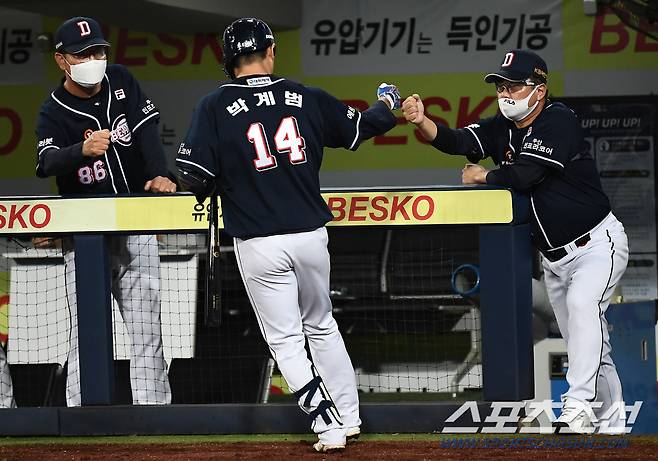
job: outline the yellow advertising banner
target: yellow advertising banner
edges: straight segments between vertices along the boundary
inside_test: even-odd
[[[141,197],[74,198],[68,199],[53,197],[17,199],[9,198],[0,199],[0,234],[51,234],[74,233],[196,231],[207,229],[209,201],[199,205],[193,196],[186,194],[178,194],[173,196]],[[408,191],[331,192],[322,194],[335,218],[328,225],[349,226],[378,225],[433,225],[510,223],[513,219],[512,195],[509,190],[487,189],[465,187],[460,189]]]
[[[42,88],[38,86],[0,86],[0,179],[22,178],[34,175],[36,163],[36,139],[35,134],[36,117],[45,94]]]
[[[582,2],[574,1],[563,1],[563,23],[564,70],[588,70],[592,69],[611,70],[636,69],[656,69],[658,65],[658,41],[654,40],[642,33],[627,27],[613,11],[605,7],[600,7],[600,14],[594,17],[584,15]],[[643,22],[642,27],[658,35],[658,24],[650,24]]]
[[[102,24],[105,37],[111,44],[109,62],[126,65],[138,80],[223,80],[225,77],[221,69],[222,55],[220,33],[198,33],[194,35],[185,35],[144,32]],[[56,64],[53,57],[54,53],[45,53],[43,57],[46,61],[49,81],[58,81],[62,76],[62,72]],[[53,33],[65,18],[48,17],[44,19],[44,27]]]
[[[4,271],[2,266],[0,264],[0,342],[3,345],[7,343],[9,327],[8,329],[9,304],[10,300],[9,295],[10,275],[9,271]]]
[[[494,86],[484,82],[484,73],[464,73],[459,74],[400,75],[392,74],[377,76],[319,77],[305,79],[305,84],[319,87],[360,110],[364,110],[375,101],[376,87],[382,82],[392,83],[398,86],[403,97],[417,93],[423,99],[426,114],[435,121],[454,128],[463,127],[495,114],[498,109]],[[398,125],[384,135],[376,137],[363,143],[355,153],[340,149],[325,149],[322,171],[342,171],[387,169],[460,168],[467,162],[464,156],[455,156],[444,154],[428,144],[413,124],[407,122],[402,115],[401,111],[397,111]],[[552,72],[549,88],[549,94],[562,94],[563,81],[561,72]]]
[[[412,74],[402,72],[412,61],[423,63],[434,69],[430,55],[413,52],[404,62],[383,55],[375,62],[387,64],[389,71],[360,75],[304,75],[302,59],[304,49],[315,46],[309,40],[303,41],[299,30],[276,32],[277,54],[275,72],[308,85],[321,87],[340,99],[362,110],[373,104],[377,84],[384,82],[397,84],[404,97],[417,92],[423,98],[427,114],[437,122],[459,128],[496,113],[497,108],[494,89],[482,81],[483,75],[490,69],[473,56],[473,46],[478,40],[475,25],[492,24],[498,20],[510,27],[521,24],[521,17],[483,12],[474,7],[468,18],[472,33],[467,50],[450,41],[454,30],[435,26],[427,30],[434,38],[433,44],[447,47],[453,54],[440,56],[442,65],[456,57],[462,60],[462,66],[443,72]],[[556,57],[549,63],[549,94],[564,97],[566,88],[574,92],[606,70],[615,71],[618,79],[606,77],[601,95],[605,95],[605,86],[617,88],[625,83],[624,70],[641,70],[649,76],[658,69],[658,42],[628,27],[609,9],[601,8],[600,16],[592,17],[583,15],[582,2],[566,0],[559,2],[547,2],[550,22],[534,40],[539,44],[544,36]],[[124,64],[143,83],[157,83],[147,92],[159,106],[166,97],[177,103],[174,111],[170,106],[160,111],[162,135],[172,133],[165,148],[171,158],[188,127],[194,101],[186,97],[203,80],[211,86],[223,79],[220,33],[201,33],[190,35],[145,32],[103,24],[105,34],[111,43],[110,62]],[[30,85],[16,85],[12,79],[0,87],[0,179],[34,178],[34,126],[41,103],[64,75],[55,64],[52,51],[41,55],[33,50],[45,72],[29,74]],[[398,110],[398,125],[389,132],[367,141],[354,153],[339,149],[327,149],[322,167],[324,172],[336,173],[386,170],[457,169],[465,163],[464,157],[446,155],[427,145],[413,125],[406,122]],[[64,18],[38,15],[38,20],[26,23],[35,35],[42,21],[44,31],[53,33]],[[541,2],[534,0],[515,13],[529,20]],[[497,45],[493,51],[480,50],[483,56],[495,56],[496,68],[503,45]],[[462,19],[461,12],[465,6],[459,3],[453,13]],[[643,24],[652,31],[658,31],[658,25]],[[504,46],[512,46],[511,37]],[[464,71],[471,68],[483,71]],[[544,47],[539,53],[549,52]],[[399,8],[391,2],[390,8]]]
[[[182,195],[170,197],[119,197],[70,199],[56,198],[4,199],[0,201],[0,233],[55,233],[86,232],[108,232],[150,230],[164,231],[182,229],[200,229],[206,226],[202,219],[195,220],[193,215],[196,202],[193,196]]]
[[[329,225],[342,226],[367,225],[467,224],[500,223],[509,223],[513,220],[512,199],[511,191],[505,190],[475,189],[468,187],[457,190],[433,191],[396,191],[329,193],[322,194],[334,217]]]

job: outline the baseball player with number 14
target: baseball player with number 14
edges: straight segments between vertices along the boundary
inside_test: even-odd
[[[599,432],[622,433],[626,424],[621,384],[613,362],[605,313],[616,285],[625,271],[628,259],[628,242],[623,226],[612,213],[608,198],[603,191],[594,159],[586,144],[578,117],[564,104],[547,100],[548,68],[543,59],[532,51],[512,50],[506,54],[498,71],[486,75],[485,81],[495,85],[500,113],[456,131],[434,123],[424,115],[424,107],[418,94],[410,97],[403,102],[404,117],[418,127],[424,137],[436,148],[446,153],[464,155],[473,163],[490,156],[498,168],[491,170],[469,163],[462,171],[463,184],[490,184],[508,187],[530,196],[533,238],[542,255],[547,290],[561,333],[567,344],[569,366],[567,374],[569,389],[562,397],[563,409],[555,424],[560,432],[592,433],[594,429],[593,401],[602,404],[597,412]]]
[[[377,92],[379,100],[363,113],[347,106],[326,92],[273,75],[276,44],[271,30],[264,22],[254,18],[244,18],[236,21],[225,30],[223,37],[225,71],[232,79],[201,100],[195,109],[190,129],[178,152],[177,163],[183,187],[193,191],[200,200],[217,191],[220,195],[225,229],[234,239],[235,252],[242,278],[263,335],[278,366],[302,409],[309,414],[312,430],[319,435],[314,449],[321,452],[345,449],[346,439],[360,434],[360,422],[355,374],[332,311],[329,289],[330,268],[325,224],[333,218],[320,193],[319,174],[324,146],[356,150],[361,142],[395,127],[396,119],[389,109],[399,108],[400,98],[395,86],[382,84]],[[307,358],[306,341],[313,360]]]

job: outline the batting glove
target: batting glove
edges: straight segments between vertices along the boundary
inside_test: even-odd
[[[399,91],[395,85],[390,85],[386,83],[381,83],[377,89],[377,95],[378,99],[386,98],[389,103],[392,111],[401,107],[401,97]]]

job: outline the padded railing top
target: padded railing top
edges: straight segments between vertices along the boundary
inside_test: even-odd
[[[90,233],[201,232],[207,229],[207,209],[209,201],[199,205],[191,194],[179,193],[172,195],[146,195],[66,198],[54,196],[40,197],[0,197],[0,234],[32,234],[36,235],[78,233]],[[328,225],[343,226],[386,225],[510,224],[527,220],[527,200],[514,194],[510,190],[486,187],[435,186],[431,188],[396,189],[392,188],[338,190],[324,191],[323,195],[335,218]]]

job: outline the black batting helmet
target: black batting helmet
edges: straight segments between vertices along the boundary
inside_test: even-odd
[[[238,56],[249,54],[264,50],[274,43],[274,36],[269,26],[262,20],[255,18],[242,18],[235,21],[227,27],[223,34],[223,61],[225,73],[231,78],[236,78],[233,70],[235,61]]]

